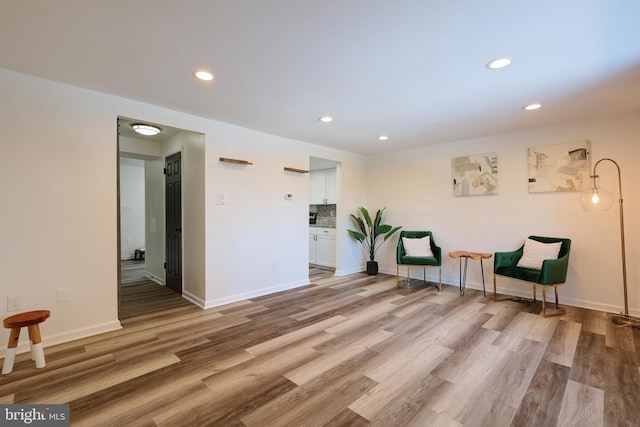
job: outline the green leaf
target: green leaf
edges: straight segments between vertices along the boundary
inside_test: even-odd
[[[361,207],[359,208],[365,220],[366,224],[370,227],[372,227],[372,222],[371,218],[367,209],[363,207]]]
[[[382,241],[385,241],[390,237],[396,232],[403,227],[399,226],[394,228],[390,231],[384,236],[384,240]]]
[[[355,225],[359,228],[362,233],[366,235],[367,233],[367,231],[363,222],[362,219],[359,218],[352,214],[350,214],[350,216],[352,219]]]
[[[389,232],[392,228],[392,226],[390,225],[384,224],[386,225],[381,225],[379,226],[375,229],[376,235],[381,235]]]
[[[349,234],[358,241],[362,243],[366,237],[364,234],[356,231],[350,230],[348,230]]]

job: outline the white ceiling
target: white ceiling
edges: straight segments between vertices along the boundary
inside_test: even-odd
[[[59,0],[0,0],[0,67],[153,104],[273,134],[360,153],[388,151],[630,111],[640,110],[640,1],[636,0],[251,0],[123,0],[97,1]],[[513,58],[512,66],[492,72],[484,67],[489,60],[505,55]],[[213,84],[195,81],[191,72],[200,67],[208,68],[217,76]],[[541,110],[526,113],[521,107],[535,100],[545,104]],[[321,124],[317,118],[327,113],[335,118],[332,124]],[[376,140],[381,133],[391,137],[386,143]]]

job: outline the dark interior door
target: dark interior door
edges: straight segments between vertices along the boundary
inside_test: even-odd
[[[181,265],[182,243],[181,186],[181,153],[176,153],[166,158],[165,163],[165,183],[166,205],[166,286],[178,293],[182,295],[182,270]]]

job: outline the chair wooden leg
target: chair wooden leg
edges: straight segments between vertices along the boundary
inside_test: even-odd
[[[537,285],[533,284],[533,301],[534,303],[537,302],[537,293],[536,286]],[[543,288],[543,295],[544,293],[544,286]],[[543,299],[544,301],[544,296]]]
[[[426,266],[423,266],[423,283],[427,284],[426,283]]]
[[[438,290],[441,291],[442,289],[442,278],[441,280],[442,275],[441,266],[439,268],[439,281]]]
[[[566,314],[565,310],[559,306],[558,299],[558,294],[557,285],[554,285],[555,297],[555,305],[556,311],[552,313],[547,313],[546,308],[546,287],[544,286],[542,287],[543,293],[542,298],[542,310],[541,315],[546,318],[547,317],[560,316]]]
[[[397,264],[397,269],[396,280],[397,278],[396,283],[396,287],[399,288],[399,264]]]

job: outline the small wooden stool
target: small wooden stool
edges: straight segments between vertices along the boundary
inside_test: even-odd
[[[28,332],[30,340],[31,357],[35,362],[36,368],[42,368],[46,366],[39,324],[50,317],[50,311],[46,310],[38,310],[18,314],[5,318],[3,322],[3,326],[11,330],[10,336],[3,364],[2,375],[12,373],[21,327],[28,327]]]

